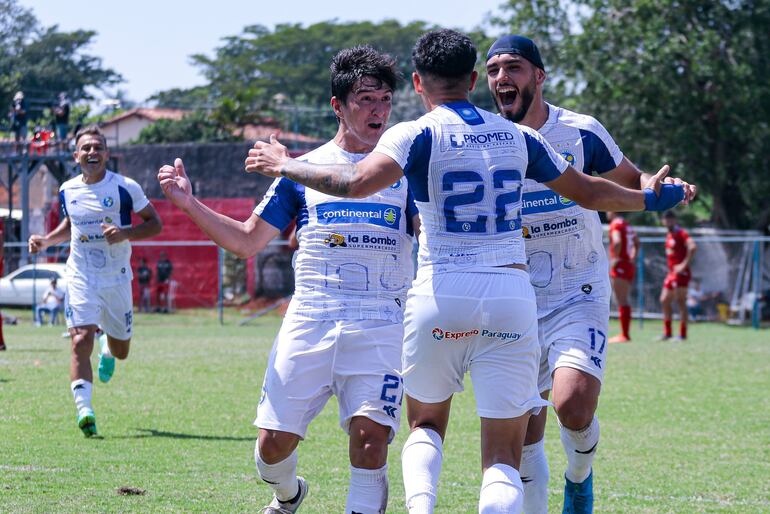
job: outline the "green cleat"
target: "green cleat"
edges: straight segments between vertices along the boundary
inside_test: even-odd
[[[102,335],[98,338],[100,346],[99,362],[98,367],[98,372],[99,380],[104,383],[109,382],[113,375],[115,368],[115,358],[112,356],[108,357],[104,355],[104,348],[108,343],[106,334],[102,332]]]
[[[95,417],[93,410],[84,409],[81,414],[78,415],[77,422],[79,427],[85,436],[90,438],[97,435],[97,431]]]

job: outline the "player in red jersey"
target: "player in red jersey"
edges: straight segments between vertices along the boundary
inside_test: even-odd
[[[676,214],[672,211],[667,211],[663,217],[663,222],[668,230],[665,243],[665,250],[669,272],[666,276],[660,298],[664,317],[664,333],[659,339],[666,340],[672,338],[672,303],[676,301],[680,315],[680,332],[678,340],[685,340],[687,336],[687,330],[688,312],[686,306],[686,300],[688,287],[691,276],[691,272],[689,266],[696,251],[697,247],[694,241],[690,238],[688,233],[678,225]]]
[[[618,307],[622,333],[609,339],[609,343],[622,343],[630,341],[631,308],[629,300],[629,294],[632,287],[636,269],[635,262],[637,257],[639,245],[639,239],[633,228],[621,216],[614,212],[607,212],[607,217],[610,222],[609,228],[610,280]]]

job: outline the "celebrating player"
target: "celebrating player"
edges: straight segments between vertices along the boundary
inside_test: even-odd
[[[627,221],[617,213],[611,211],[606,213],[609,221],[610,282],[618,305],[621,330],[621,334],[610,338],[608,343],[622,343],[630,341],[631,310],[629,295],[635,275],[636,268],[635,264],[639,247],[639,239],[635,231]]]
[[[33,235],[28,240],[30,253],[36,253],[70,238],[70,253],[67,263],[67,304],[65,316],[72,341],[72,352],[70,370],[71,387],[77,410],[77,424],[87,438],[98,433],[92,403],[93,374],[90,359],[98,326],[106,335],[100,338],[99,379],[107,383],[113,375],[116,359],[127,359],[130,346],[133,318],[131,283],[132,274],[130,265],[131,241],[152,237],[161,231],[161,222],[155,210],[136,182],[106,169],[108,156],[107,141],[97,126],[88,126],[77,132],[74,157],[82,174],[65,182],[59,189],[59,200],[66,216],[57,227],[45,236]],[[141,216],[143,222],[135,227],[131,225],[131,211]]]
[[[218,244],[242,257],[254,255],[296,218],[299,247],[295,263],[296,289],[269,360],[255,423],[260,429],[255,455],[259,476],[274,490],[274,498],[264,512],[275,514],[295,512],[307,493],[307,483],[296,474],[298,445],[312,419],[319,414],[329,397],[335,393],[339,401],[340,425],[349,435],[350,483],[345,513],[375,514],[385,512],[387,497],[387,447],[399,427],[402,383],[399,371],[403,334],[403,306],[413,271],[411,261],[413,223],[419,222],[405,180],[399,177],[359,200],[350,201],[305,187],[287,178],[277,178],[250,218],[242,223],[211,211],[192,196],[181,159],[173,166],[163,166],[158,175],[164,193]],[[365,157],[374,147],[386,128],[397,78],[396,61],[366,45],[338,52],[331,63],[332,107],[340,123],[335,139],[301,158],[314,163],[356,163]]]
[[[601,225],[594,207],[584,205],[571,194],[559,195],[533,180],[525,180],[523,196],[523,226],[531,278],[537,297],[540,337],[542,348],[539,387],[544,399],[553,388],[553,401],[560,424],[561,437],[567,456],[564,512],[589,512],[593,505],[591,467],[599,437],[599,423],[594,416],[606,363],[606,342],[610,293]],[[535,129],[584,177],[594,172],[627,188],[639,189],[652,178],[642,173],[624,156],[602,125],[593,118],[545,103],[541,90],[547,75],[536,44],[526,37],[511,35],[498,38],[487,54],[488,85],[504,118]],[[543,442],[547,411],[543,410],[530,420],[522,461],[521,475],[525,477],[525,510],[529,513],[547,512],[548,467]],[[684,188],[687,201],[695,194],[694,188],[676,178],[675,183]]]
[[[672,211],[666,211],[663,217],[663,222],[668,231],[665,242],[665,252],[669,271],[665,278],[661,292],[660,299],[663,311],[664,323],[664,332],[659,340],[669,340],[672,336],[672,322],[673,314],[672,303],[676,302],[680,316],[680,330],[678,340],[683,341],[687,339],[688,310],[686,304],[688,287],[691,276],[691,272],[689,266],[697,249],[697,245],[689,236],[686,230],[679,226],[676,214]]]
[[[453,394],[462,391],[465,371],[470,371],[481,422],[483,476],[479,512],[515,512],[521,509],[521,483],[517,469],[529,414],[547,404],[537,392],[538,350],[535,297],[527,275],[521,225],[521,186],[525,175],[590,208],[625,210],[659,209],[679,202],[684,195],[682,186],[659,184],[669,169],[665,167],[650,181],[646,192],[628,190],[604,180],[576,172],[533,130],[517,126],[468,102],[468,93],[476,83],[476,49],[468,37],[449,29],[425,33],[413,48],[413,85],[429,113],[415,121],[400,124],[386,131],[371,155],[356,164],[318,166],[290,159],[285,148],[272,138],[270,143],[257,143],[246,162],[246,170],[287,178],[331,194],[360,198],[406,176],[419,208],[422,227],[418,273],[406,305],[403,374],[411,432],[402,453],[407,506],[410,513],[433,512],[442,457],[442,448]]]

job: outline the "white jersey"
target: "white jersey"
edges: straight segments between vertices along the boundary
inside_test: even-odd
[[[131,226],[131,212],[138,212],[145,208],[149,203],[140,186],[133,180],[108,170],[103,179],[96,184],[84,184],[82,174],[67,181],[59,188],[59,199],[65,215],[69,218],[71,227],[71,238],[70,253],[67,263],[68,272],[71,276],[84,281],[93,287],[109,287],[121,282],[130,281],[132,277],[130,262],[131,246],[129,240],[114,244],[108,244],[103,235],[102,224],[126,228]]]
[[[285,178],[276,178],[254,213],[278,229],[284,230],[296,216],[299,247],[294,264],[296,288],[288,313],[298,319],[319,320],[388,320],[401,323],[407,290],[413,277],[412,252],[412,217],[417,214],[404,178],[389,187],[364,199],[339,198],[310,189]],[[300,158],[315,164],[355,163],[368,155],[345,152],[332,141]]]
[[[521,230],[522,182],[525,176],[537,181],[545,182],[558,178],[568,164],[556,153],[535,130],[515,124],[463,101],[442,105],[415,121],[400,123],[385,132],[374,151],[389,156],[403,168],[420,213],[421,225],[419,256],[420,273],[437,273],[471,268],[525,263],[525,253]]]
[[[602,227],[597,213],[583,208],[533,180],[526,179],[524,185],[523,228],[531,279],[536,292],[539,319],[556,310],[577,301],[609,302],[610,290],[607,261],[602,239]],[[617,168],[624,156],[604,127],[594,118],[548,104],[549,118],[538,132],[578,171],[590,174],[595,172],[600,174]]]

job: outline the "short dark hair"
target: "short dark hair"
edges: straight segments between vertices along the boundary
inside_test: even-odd
[[[677,217],[676,213],[672,210],[669,210],[664,212],[663,217],[665,219],[677,219]]]
[[[106,138],[98,126],[99,125],[92,124],[84,127],[80,129],[76,132],[75,139],[75,145],[77,146],[79,139],[84,136],[89,135],[93,135],[101,138],[102,142],[106,147]]]
[[[473,72],[477,57],[477,50],[470,38],[462,33],[448,29],[441,29],[428,32],[422,35],[415,44],[412,53],[412,59],[414,66],[418,73],[432,75],[436,77],[454,79],[468,76]]]
[[[366,76],[370,76],[394,90],[400,78],[395,59],[388,54],[379,52],[369,45],[361,45],[341,50],[333,58],[330,66],[331,78],[331,94],[344,103],[357,81]]]

